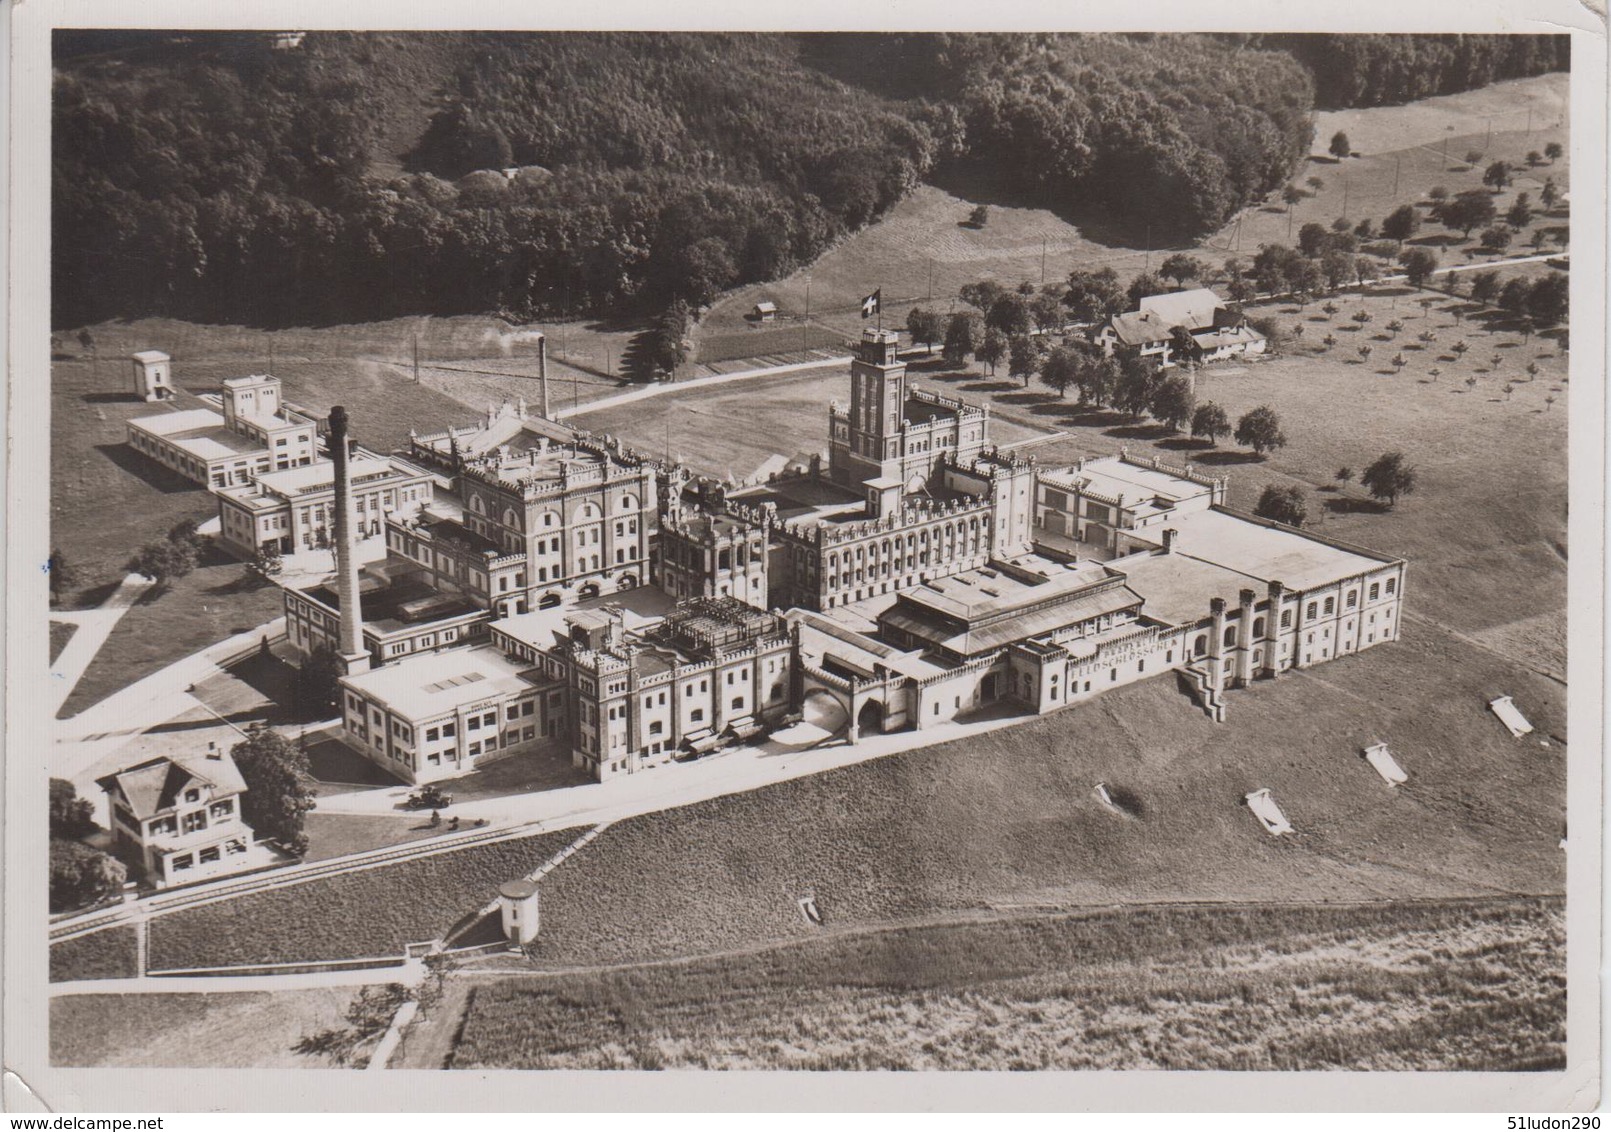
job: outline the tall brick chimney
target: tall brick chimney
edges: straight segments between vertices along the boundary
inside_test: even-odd
[[[538,344],[538,370],[540,383],[541,415],[544,419],[550,419],[550,407],[549,390],[546,363],[546,335],[539,335]]]
[[[363,641],[356,547],[355,515],[350,487],[348,419],[344,406],[334,406],[329,413],[329,443],[334,469],[334,536],[340,612],[339,651],[348,674],[367,671],[371,660]]]

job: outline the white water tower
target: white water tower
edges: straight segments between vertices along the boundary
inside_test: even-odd
[[[505,883],[499,890],[499,903],[504,933],[511,942],[518,945],[528,944],[537,937],[540,925],[539,892],[537,884],[529,880],[521,879]]]

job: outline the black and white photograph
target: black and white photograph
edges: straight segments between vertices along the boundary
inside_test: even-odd
[[[909,1106],[1019,1084],[1066,1108],[1099,1076],[1116,1106],[1144,1108],[1219,1071],[1263,1072],[1291,1106],[1369,1107],[1379,1072],[1441,1108],[1598,1105],[1605,183],[1604,28],[1546,6],[1522,16],[1294,30],[1230,10],[1205,30],[1082,25],[1065,10],[977,11],[954,26],[895,8],[763,31],[731,7],[680,31],[658,18],[546,27],[542,11],[407,30],[376,7],[195,8],[169,23],[90,4],[37,36],[26,113],[42,139],[10,160],[40,207],[12,213],[6,978],[12,1006],[27,1009],[40,1106],[71,1110],[111,1071],[299,1070],[332,1108],[435,1104],[343,1071],[401,1071],[457,1108],[508,1103],[457,1091],[492,1070],[509,1090],[571,1080],[584,1107],[616,1104],[576,1070],[685,1082],[787,1071],[777,1105],[833,1106],[835,1089],[892,1079]],[[170,1083],[161,1108],[204,1104]]]

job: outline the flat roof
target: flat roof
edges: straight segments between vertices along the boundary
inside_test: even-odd
[[[1253,579],[1227,568],[1180,553],[1162,554],[1141,552],[1108,564],[1122,575],[1128,588],[1143,598],[1142,615],[1173,627],[1194,624],[1209,616],[1211,599],[1219,597],[1235,608],[1241,589],[1256,588]]]
[[[1180,517],[1167,525],[1177,533],[1174,552],[1213,563],[1260,582],[1279,581],[1288,589],[1310,589],[1373,570],[1399,560],[1389,555],[1375,555],[1336,545],[1306,533],[1278,526],[1266,526],[1261,522],[1216,508]],[[1130,533],[1140,538],[1161,537],[1160,529]]]
[[[523,664],[510,661],[499,648],[483,645],[420,655],[396,661],[362,674],[346,677],[344,682],[359,692],[385,703],[393,711],[414,721],[432,718],[480,701],[520,694],[548,681],[546,677]]]
[[[625,628],[630,631],[642,629],[664,618],[673,608],[674,600],[656,586],[642,585],[629,590],[589,599],[570,605],[565,605],[518,614],[492,621],[490,627],[507,635],[523,644],[540,649],[552,647],[558,638],[568,637],[566,621],[581,612],[598,610],[604,605],[616,605],[622,607]]]
[[[1161,471],[1131,464],[1116,455],[1087,461],[1083,467],[1075,467],[1042,473],[1040,479],[1044,483],[1070,491],[1086,488],[1110,497],[1125,496],[1127,505],[1144,506],[1150,499],[1161,498],[1176,502],[1208,494],[1211,487]]]
[[[148,417],[133,418],[128,423],[150,433],[164,436],[200,428],[221,426],[225,423],[222,415],[210,409],[196,408],[159,413]]]
[[[1045,559],[1046,575],[1044,581],[1033,583],[1023,581],[1000,569],[988,566],[929,581],[904,592],[902,597],[949,616],[965,620],[977,620],[1007,611],[1022,605],[1037,603],[1108,579],[1111,575],[1098,564],[1087,562],[1064,566]]]
[[[384,634],[389,634],[405,628],[423,628],[437,622],[452,620],[481,611],[474,603],[457,595],[444,595],[433,589],[415,573],[389,580],[377,579],[370,574],[360,579],[360,615],[364,625]],[[302,590],[308,597],[339,613],[341,599],[334,579]],[[425,603],[414,617],[406,617],[401,606],[414,602]]]
[[[321,489],[334,489],[334,463],[323,459],[315,463],[263,474],[256,479],[264,488],[286,495],[294,495]],[[358,457],[349,461],[349,475],[355,486],[362,486],[357,482],[367,477],[415,475],[425,476],[424,470],[402,465],[388,457]]]
[[[170,356],[166,353],[159,350],[142,350],[132,354],[132,359],[144,362],[153,362],[170,360]]]

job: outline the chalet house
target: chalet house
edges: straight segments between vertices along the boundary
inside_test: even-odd
[[[1265,337],[1248,325],[1245,315],[1205,287],[1142,298],[1137,311],[1114,315],[1092,337],[1108,357],[1117,349],[1136,350],[1141,356],[1155,358],[1163,368],[1180,362],[1174,331],[1183,327],[1192,336],[1191,361],[1208,362],[1232,356],[1263,354],[1267,343]]]
[[[752,309],[751,317],[754,321],[763,322],[770,322],[775,320],[779,312],[775,303],[771,301],[761,301],[756,303]]]
[[[157,757],[96,780],[107,794],[114,850],[142,871],[150,882],[159,887],[213,878],[269,863],[265,850],[254,846],[254,833],[241,819],[240,801],[247,788],[232,758],[227,753],[213,753],[203,757]]]

